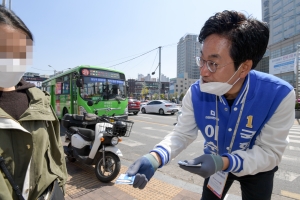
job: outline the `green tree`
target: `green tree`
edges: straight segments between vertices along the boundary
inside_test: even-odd
[[[142,87],[141,95],[142,99],[146,99],[145,98],[147,94],[148,96],[149,90],[145,84],[143,84],[143,89]]]
[[[181,102],[185,94],[183,93],[182,93],[179,98],[179,99]]]
[[[179,92],[175,92],[174,95],[175,99],[177,99],[178,93]]]
[[[157,100],[158,98],[158,94],[156,93],[155,92],[152,96],[153,101],[154,100]]]
[[[300,104],[296,101],[295,105],[295,109],[298,110],[300,109]]]
[[[165,94],[161,93],[163,94],[160,94],[160,99],[165,99]]]

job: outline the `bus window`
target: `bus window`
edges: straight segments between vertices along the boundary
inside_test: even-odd
[[[123,81],[118,80],[114,80],[108,79],[109,95],[109,99],[115,99],[116,97],[120,97],[124,98],[125,97],[125,93],[124,88],[125,82]]]
[[[105,93],[106,87],[105,89],[106,84],[106,80],[105,79],[95,78],[85,78],[84,81],[83,87],[80,89],[81,95],[82,98],[88,100],[92,99],[93,100],[98,100],[99,98],[104,96],[106,92]]]

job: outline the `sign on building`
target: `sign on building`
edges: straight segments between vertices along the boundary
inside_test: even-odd
[[[272,59],[270,59],[269,64],[269,73],[274,75],[289,72],[294,71],[295,64],[296,60],[296,51],[295,53],[287,54],[287,55]]]
[[[41,88],[42,84],[43,81],[46,80],[47,80],[47,78],[41,77],[33,77],[23,76],[23,79],[28,82],[35,84],[35,85],[37,88]]]

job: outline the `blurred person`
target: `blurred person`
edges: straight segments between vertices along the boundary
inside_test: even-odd
[[[251,200],[255,199],[266,200],[271,199],[274,175],[277,170],[285,149],[288,144],[288,133],[294,121],[294,108],[295,94],[292,86],[283,80],[271,75],[254,70],[266,51],[269,38],[269,29],[267,24],[251,17],[247,17],[239,12],[226,10],[217,13],[206,21],[200,32],[198,39],[203,45],[197,61],[200,68],[200,79],[190,87],[183,99],[182,106],[182,112],[172,133],[168,135],[147,154],[135,161],[128,169],[127,175],[136,175],[133,187],[143,189],[159,167],[166,165],[197,138],[199,129],[205,139],[204,148],[204,154],[200,151],[196,152],[199,156],[194,159],[181,162],[181,168],[204,178],[202,200],[223,199],[234,181],[240,181],[243,200]]]
[[[32,56],[33,36],[22,20],[12,11],[0,5],[0,165],[0,199],[3,200],[29,199],[27,200],[46,199],[64,199],[64,187],[67,177],[66,165],[60,135],[60,131],[59,122],[50,104],[50,96],[39,89],[33,84],[27,82],[21,79]]]

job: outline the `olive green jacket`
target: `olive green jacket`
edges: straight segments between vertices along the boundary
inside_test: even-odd
[[[4,157],[5,163],[13,178],[16,183],[20,188],[25,199],[32,200],[37,199],[46,188],[56,179],[58,179],[60,186],[64,187],[67,177],[67,173],[66,166],[60,134],[60,129],[59,122],[50,104],[50,95],[43,92],[39,89],[34,87],[26,90],[30,100],[29,107],[21,116],[18,121],[13,118],[0,108],[0,155]],[[0,170],[0,200],[5,200],[18,199],[2,170]]]

